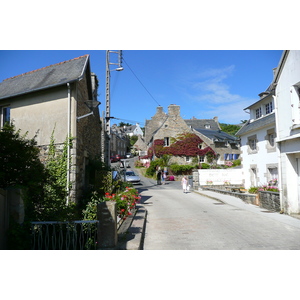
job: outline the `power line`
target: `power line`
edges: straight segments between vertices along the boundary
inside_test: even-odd
[[[123,56],[122,59],[133,74],[143,87],[151,97],[158,105],[159,106],[161,106],[157,101],[148,90],[141,81],[130,67],[124,58]]]

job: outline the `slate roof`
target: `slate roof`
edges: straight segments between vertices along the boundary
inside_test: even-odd
[[[264,117],[251,122],[249,121],[235,134],[238,136],[240,136],[252,131],[258,130],[259,129],[270,124],[276,123],[275,122],[275,112]]]
[[[83,75],[86,69],[86,67],[89,61],[89,55],[86,55],[66,61],[36,70],[29,72],[7,79],[0,83],[0,99],[8,98],[40,90],[65,84],[69,82],[75,81],[80,79]]]
[[[214,141],[215,142],[234,142],[238,141],[238,138],[230,135],[220,130],[202,129],[203,128],[196,129],[198,128],[194,128],[194,129],[208,138]]]
[[[197,128],[200,129],[208,129],[204,127],[206,126],[204,125],[210,125],[210,129],[208,130],[218,130],[220,129],[218,123],[213,119],[186,119],[184,120],[188,126],[190,126],[195,129]]]

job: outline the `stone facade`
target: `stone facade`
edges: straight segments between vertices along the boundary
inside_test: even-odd
[[[259,191],[259,196],[260,206],[266,209],[271,210],[277,211],[277,212],[281,210],[280,205],[280,193],[267,191]]]
[[[221,132],[217,116],[210,120],[204,119],[202,120],[194,118],[189,120],[184,120],[180,115],[180,106],[171,103],[168,108],[168,114],[166,114],[161,106],[157,107],[156,113],[150,120],[146,120],[145,131],[144,148],[148,149],[152,145],[153,141],[159,139],[164,141],[164,145],[168,146],[172,143],[172,139],[177,137],[179,134],[188,133],[193,133],[199,136],[203,142],[200,148],[204,149],[209,146],[211,148],[218,154],[218,159],[217,163],[221,164],[225,162],[224,155],[227,153],[238,156],[240,153],[239,146],[236,138]],[[186,164],[190,164],[193,162],[192,158],[186,157],[172,157],[170,163]],[[200,162],[206,162],[204,157],[204,161]]]

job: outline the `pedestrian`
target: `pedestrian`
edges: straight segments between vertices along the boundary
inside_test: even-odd
[[[188,182],[186,176],[184,176],[181,181],[181,183],[183,190],[184,193],[187,193],[187,188]]]
[[[157,185],[161,185],[161,178],[162,176],[160,168],[159,168],[157,172]]]
[[[163,172],[162,177],[163,184],[165,184],[167,177],[166,172]]]

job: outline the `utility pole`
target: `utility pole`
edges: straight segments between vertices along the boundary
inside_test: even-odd
[[[110,163],[110,119],[112,118],[110,114],[110,72],[113,71],[121,71],[123,70],[122,63],[122,50],[113,51],[111,50],[106,50],[106,99],[105,120],[105,130],[106,134],[105,143],[106,144],[104,162],[106,162],[108,166]],[[110,59],[110,54],[117,54],[118,56],[118,61],[116,62],[111,62]],[[115,69],[111,70],[109,66],[114,65],[118,66]]]

